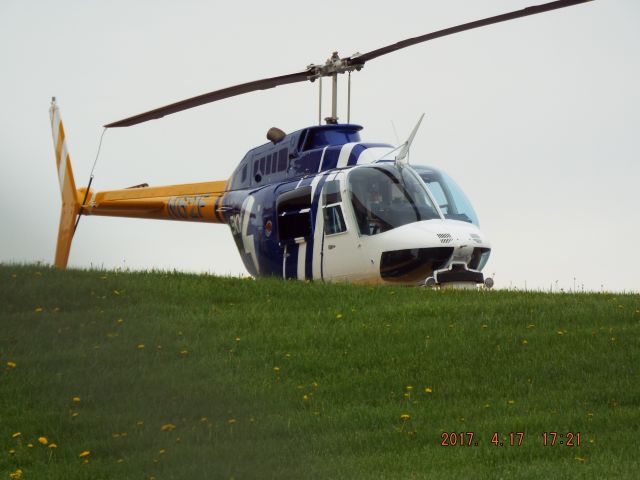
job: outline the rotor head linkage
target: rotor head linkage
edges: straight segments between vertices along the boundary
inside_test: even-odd
[[[346,73],[350,73],[355,70],[358,71],[362,69],[365,64],[357,63],[356,59],[361,54],[357,52],[349,57],[340,58],[338,52],[334,51],[329,59],[327,59],[324,65],[319,65],[311,64],[306,67],[309,73],[308,80],[312,82],[323,77],[328,76],[332,77],[332,104],[331,116],[324,118],[327,124],[338,124],[337,105],[338,74]]]

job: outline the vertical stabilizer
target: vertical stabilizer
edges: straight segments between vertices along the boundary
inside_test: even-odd
[[[57,174],[61,191],[62,203],[54,266],[60,268],[65,268],[67,264],[76,221],[80,208],[80,202],[76,188],[67,147],[63,125],[58,107],[54,97],[51,102],[50,113],[51,123],[56,160]]]

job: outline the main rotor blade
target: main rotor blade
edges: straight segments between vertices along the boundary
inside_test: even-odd
[[[103,126],[107,128],[122,127],[131,126],[151,120],[160,118],[170,114],[178,112],[219,100],[258,90],[262,90],[272,88],[281,85],[289,84],[298,82],[307,81],[312,72],[306,71],[296,73],[263,79],[229,87],[187,99],[111,123]]]
[[[355,57],[351,59],[351,64],[363,64],[368,61],[378,57],[413,45],[460,32],[480,27],[553,10],[588,2],[594,0],[560,0],[544,4],[527,7],[521,10],[503,14],[449,28],[408,39],[383,47]]]

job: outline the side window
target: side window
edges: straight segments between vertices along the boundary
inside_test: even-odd
[[[324,207],[324,229],[326,235],[331,235],[339,233],[346,231],[346,227],[340,204],[336,204],[330,206]]]
[[[271,174],[271,154],[270,154],[266,156],[266,166],[264,171],[265,173],[265,175],[267,175]]]
[[[278,154],[278,171],[283,171],[287,169],[288,151],[288,149],[284,148],[286,149],[281,149]]]
[[[326,235],[331,235],[341,233],[347,230],[346,225],[342,211],[341,204],[340,182],[337,180],[325,182],[322,195],[323,201],[324,229]]]
[[[323,205],[329,205],[341,202],[341,197],[338,180],[333,180],[325,183],[323,190]]]
[[[247,177],[247,172],[248,166],[246,162],[245,165],[243,167],[241,177],[241,182],[243,186],[245,182]]]
[[[254,162],[253,169],[253,179],[255,183],[260,183],[262,179],[261,169],[260,168],[258,159],[257,158]]]
[[[278,238],[281,243],[292,243],[300,240],[309,238],[312,234],[311,223],[311,186],[299,188],[283,194],[278,198],[277,203]]]

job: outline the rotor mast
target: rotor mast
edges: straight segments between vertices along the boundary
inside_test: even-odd
[[[324,65],[318,65],[312,64],[308,65],[307,69],[310,73],[307,79],[312,82],[325,76],[333,78],[332,79],[331,116],[324,118],[327,124],[338,124],[337,106],[338,74],[349,72],[349,73],[355,70],[359,71],[363,68],[363,64],[353,62],[361,53],[356,53],[348,57],[342,58],[334,51],[329,59],[327,59]],[[348,95],[349,112],[348,117],[350,117],[350,98],[351,90],[349,84]],[[321,112],[321,105],[322,97],[320,92],[320,104],[319,111]]]

